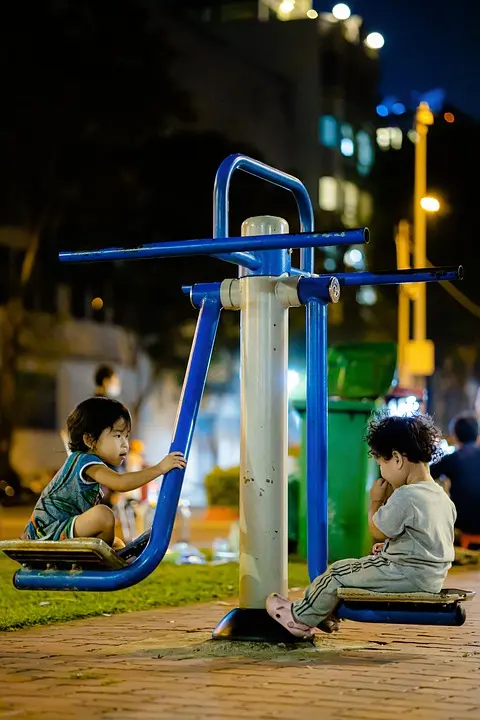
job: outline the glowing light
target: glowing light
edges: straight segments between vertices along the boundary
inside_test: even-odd
[[[449,112],[446,112],[444,115],[444,120],[448,123],[452,123],[455,121],[455,117],[453,113]]]
[[[332,12],[333,16],[338,20],[346,20],[350,17],[351,13],[350,9],[347,4],[342,3],[338,3],[333,7]]]
[[[309,19],[317,19],[318,17],[318,13],[316,10],[312,9],[309,9],[306,14]]]
[[[327,272],[331,272],[335,270],[336,270],[337,266],[335,259],[331,258],[326,258],[324,262],[324,268]]]
[[[357,302],[362,305],[369,306],[373,306],[377,301],[377,292],[375,288],[370,285],[360,287],[356,295]]]
[[[103,299],[99,297],[95,297],[91,302],[91,305],[92,309],[98,311],[102,309],[104,304]]]
[[[291,392],[299,384],[300,378],[299,374],[296,371],[288,369],[287,381],[288,391]]]
[[[349,138],[343,138],[341,141],[340,148],[341,152],[344,156],[349,157],[353,156],[354,152],[354,145],[353,141]]]
[[[376,111],[379,116],[384,117],[388,116],[388,108],[384,105],[381,104],[376,107]]]
[[[427,212],[435,213],[439,211],[440,207],[440,203],[438,199],[434,197],[427,196],[421,199],[420,204],[423,209]]]
[[[285,14],[289,14],[293,10],[295,5],[295,1],[293,0],[283,0],[279,7],[279,12]]]
[[[416,131],[412,129],[410,130],[409,130],[407,134],[408,138],[411,142],[415,144],[418,136]]]
[[[393,105],[392,109],[395,114],[398,115],[404,114],[406,112],[406,108],[404,104],[400,102],[398,102]]]
[[[368,34],[365,40],[365,43],[369,48],[377,50],[381,49],[385,43],[384,37],[378,32],[373,32]]]
[[[344,255],[344,262],[346,266],[352,267],[358,270],[364,269],[365,264],[363,252],[357,248],[350,248]]]
[[[418,400],[415,396],[408,396],[403,398],[392,398],[387,405],[391,416],[411,416],[417,412],[420,408]]]

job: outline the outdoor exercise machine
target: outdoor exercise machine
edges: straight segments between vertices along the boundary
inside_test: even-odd
[[[240,266],[238,278],[184,287],[199,315],[184,381],[170,451],[181,451],[188,458],[222,308],[241,312],[240,554],[240,603],[217,625],[213,637],[290,643],[296,639],[269,617],[264,608],[266,596],[272,592],[287,595],[287,428],[288,308],[306,306],[308,569],[312,579],[327,568],[327,311],[329,303],[338,302],[342,286],[399,284],[461,279],[462,267],[431,268],[386,272],[314,273],[314,248],[368,243],[368,229],[356,229],[330,233],[315,233],[312,203],[304,185],[296,178],[243,155],[231,155],[220,164],[215,181],[213,204],[213,238],[148,244],[136,247],[60,253],[61,262],[86,262],[210,255]],[[145,579],[158,565],[168,550],[185,470],[175,469],[164,476],[151,530],[117,553],[99,539],[78,539],[61,542],[13,540],[0,543],[0,549],[22,565],[13,578],[16,588],[26,590],[110,591],[125,588]],[[340,595],[339,617],[362,621],[449,625],[461,625],[466,617],[461,603],[472,595],[465,591],[450,591],[439,594],[387,595],[349,590]],[[297,201],[301,233],[291,235],[286,220],[269,216],[250,218],[243,223],[241,237],[229,237],[229,188],[232,175],[238,169],[291,191]],[[300,248],[300,268],[292,267],[292,250]]]

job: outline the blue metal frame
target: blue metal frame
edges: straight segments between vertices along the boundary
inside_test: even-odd
[[[333,244],[338,245],[365,244],[368,240],[368,231],[364,228],[358,228],[335,234],[310,232],[302,234],[292,235],[281,234],[277,235],[222,238],[217,240],[207,239],[195,239],[184,241],[174,241],[158,243],[151,243],[131,248],[123,248],[115,247],[98,250],[62,251],[58,254],[60,261],[67,263],[75,262],[112,261],[124,260],[207,255],[214,255],[213,250],[219,249],[228,253],[228,261],[237,263],[237,252],[246,248],[260,252],[256,254],[251,254],[248,268],[255,274],[263,274],[262,262],[258,255],[267,250],[285,250],[289,248],[303,248],[326,247]]]
[[[305,185],[297,178],[284,172],[241,154],[234,154],[227,157],[220,165],[215,178],[213,200],[213,238],[227,238],[229,231],[229,191],[232,174],[237,170],[241,170],[258,178],[279,186],[292,192],[297,203],[299,213],[300,229],[301,233],[314,233],[314,215],[312,203]],[[301,250],[300,257],[300,271],[310,273],[314,272],[314,247],[305,245]],[[268,248],[264,244],[263,249]],[[287,247],[295,247],[291,245]]]
[[[185,471],[177,468],[165,474],[159,495],[149,542],[139,557],[131,564],[119,570],[104,570],[71,572],[65,571],[47,571],[20,569],[15,575],[14,582],[16,588],[32,590],[59,590],[100,591],[119,590],[138,583],[150,574],[162,560],[168,548],[174,524]],[[188,458],[197,417],[204,389],[222,307],[218,290],[205,296],[202,302],[183,387],[170,451],[181,451]]]
[[[349,230],[338,233],[315,233],[313,207],[306,188],[297,178],[238,153],[226,158],[219,167],[215,180],[213,206],[213,239],[152,243],[133,248],[109,248],[101,250],[59,253],[62,262],[80,262],[178,256],[211,255],[238,265],[254,275],[287,271],[291,275],[302,275],[298,283],[298,296],[306,306],[307,408],[308,567],[311,579],[326,570],[328,511],[327,480],[327,425],[328,403],[327,368],[327,308],[332,277],[328,275],[314,276],[314,247],[367,243],[368,229]],[[113,590],[128,587],[142,580],[156,568],[168,548],[185,471],[175,470],[167,474],[162,485],[148,545],[132,564],[121,570],[76,572],[19,570],[14,578],[18,589]],[[291,191],[296,199],[300,220],[300,234],[228,238],[230,180],[235,170],[241,170]],[[190,294],[192,303],[200,312],[185,379],[171,450],[180,450],[188,457],[194,428],[204,388],[221,310],[220,283],[208,283],[182,289]],[[372,605],[365,603],[342,603],[339,608],[339,617],[368,622],[391,622],[451,625],[461,625],[463,609],[458,605],[446,608],[413,608]],[[452,280],[463,277],[462,267],[409,270],[387,273],[340,273],[335,276],[342,286],[375,285]],[[287,250],[300,247],[300,268],[292,268]]]
[[[453,603],[446,606],[424,603],[420,604],[406,603],[384,603],[372,602],[369,606],[367,602],[360,603],[348,602],[342,602],[336,610],[336,614],[339,619],[375,623],[407,624],[426,625],[451,626],[460,626],[464,624],[466,616],[463,606],[459,603]]]

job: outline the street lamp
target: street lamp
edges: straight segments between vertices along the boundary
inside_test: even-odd
[[[366,46],[371,49],[378,50],[384,46],[385,42],[384,38],[382,34],[378,32],[372,32],[367,35],[365,42]]]
[[[438,199],[434,197],[430,196],[426,196],[421,199],[420,204],[423,209],[427,212],[432,213],[437,213],[440,209],[440,203]]]
[[[351,13],[349,6],[344,3],[338,3],[333,7],[332,12],[333,16],[338,20],[346,20],[350,17]]]

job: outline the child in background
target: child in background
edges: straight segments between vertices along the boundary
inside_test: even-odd
[[[157,465],[134,472],[119,473],[114,469],[122,465],[128,453],[131,419],[129,411],[121,402],[108,398],[99,396],[90,398],[80,403],[70,415],[67,421],[70,455],[62,467],[43,491],[33,511],[31,518],[22,535],[22,539],[41,540],[62,540],[81,537],[97,537],[116,549],[124,545],[114,534],[115,519],[111,509],[101,503],[101,485],[115,492],[127,492],[145,485],[175,468],[183,468],[187,465],[181,452],[170,453]]]
[[[357,588],[380,592],[402,593],[415,592],[439,593],[454,558],[454,525],[456,517],[455,507],[446,493],[430,476],[429,463],[438,456],[441,435],[429,416],[397,417],[377,415],[370,421],[366,435],[371,454],[378,462],[381,477],[371,487],[368,519],[370,532],[377,542],[371,555],[358,559],[349,559],[336,562],[307,588],[303,599],[292,602],[276,594],[267,597],[267,612],[295,636],[305,638],[313,636],[315,626],[329,633],[339,628],[334,612],[338,602],[337,591],[339,587]]]

